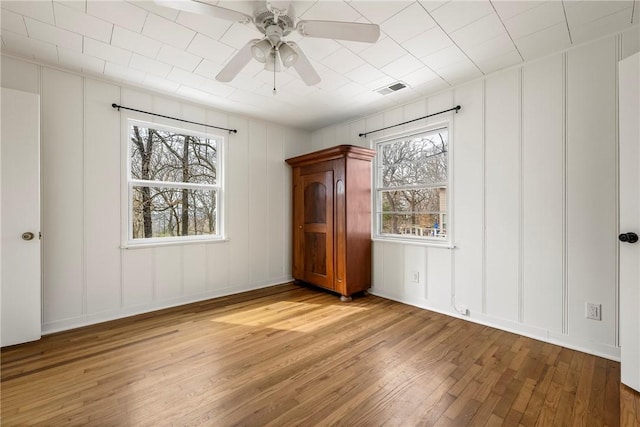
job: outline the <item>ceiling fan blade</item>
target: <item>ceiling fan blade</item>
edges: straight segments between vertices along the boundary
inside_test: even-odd
[[[291,42],[286,43],[295,51],[298,56],[297,60],[292,65],[300,76],[306,85],[309,86],[315,85],[321,81],[321,79],[314,68],[297,44]]]
[[[374,43],[379,39],[380,33],[379,25],[372,24],[330,21],[299,21],[296,27],[300,34],[311,37]]]
[[[252,17],[241,12],[223,7],[213,5],[195,0],[155,0],[155,4],[161,6],[188,12],[211,16],[216,18],[244,23],[248,23],[253,21]]]
[[[259,41],[258,39],[252,39],[244,46],[238,52],[223,68],[216,76],[215,79],[222,82],[229,82],[234,79],[237,75],[248,63],[253,57],[251,47],[252,49],[253,44]]]

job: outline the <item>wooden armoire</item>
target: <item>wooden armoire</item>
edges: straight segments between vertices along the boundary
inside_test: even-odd
[[[369,289],[371,285],[371,163],[376,151],[351,145],[341,145],[285,160],[292,167],[293,185],[293,276],[296,280],[322,287],[340,294],[342,301],[349,301],[352,294]]]

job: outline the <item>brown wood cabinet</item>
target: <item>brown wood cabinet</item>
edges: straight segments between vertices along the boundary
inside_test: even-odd
[[[376,151],[351,145],[342,145],[285,160],[293,169],[293,277],[298,280],[325,288],[340,294],[343,300],[349,300],[352,294],[369,289],[371,285],[371,162]]]

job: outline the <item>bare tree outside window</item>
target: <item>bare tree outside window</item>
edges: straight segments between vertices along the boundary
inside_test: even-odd
[[[413,236],[440,239],[446,239],[447,233],[448,142],[448,132],[446,128],[436,130],[383,142],[377,143],[377,219],[379,235]]]
[[[144,239],[183,236],[219,235],[217,216],[219,189],[219,140],[214,137],[199,136],[193,133],[169,130],[164,128],[137,122],[130,122],[130,159],[131,234],[133,239]]]

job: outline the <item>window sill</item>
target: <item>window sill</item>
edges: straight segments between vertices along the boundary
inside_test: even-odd
[[[386,237],[376,236],[371,239],[375,242],[394,243],[426,247],[430,247],[446,249],[454,249],[456,246],[447,241],[441,241],[418,239],[398,238],[390,237]]]
[[[120,249],[130,250],[131,249],[140,249],[160,247],[169,246],[180,246],[198,244],[209,244],[224,243],[229,241],[229,238],[218,238],[216,239],[201,239],[179,240],[174,240],[166,242],[150,242],[131,244],[127,243],[120,246]]]

